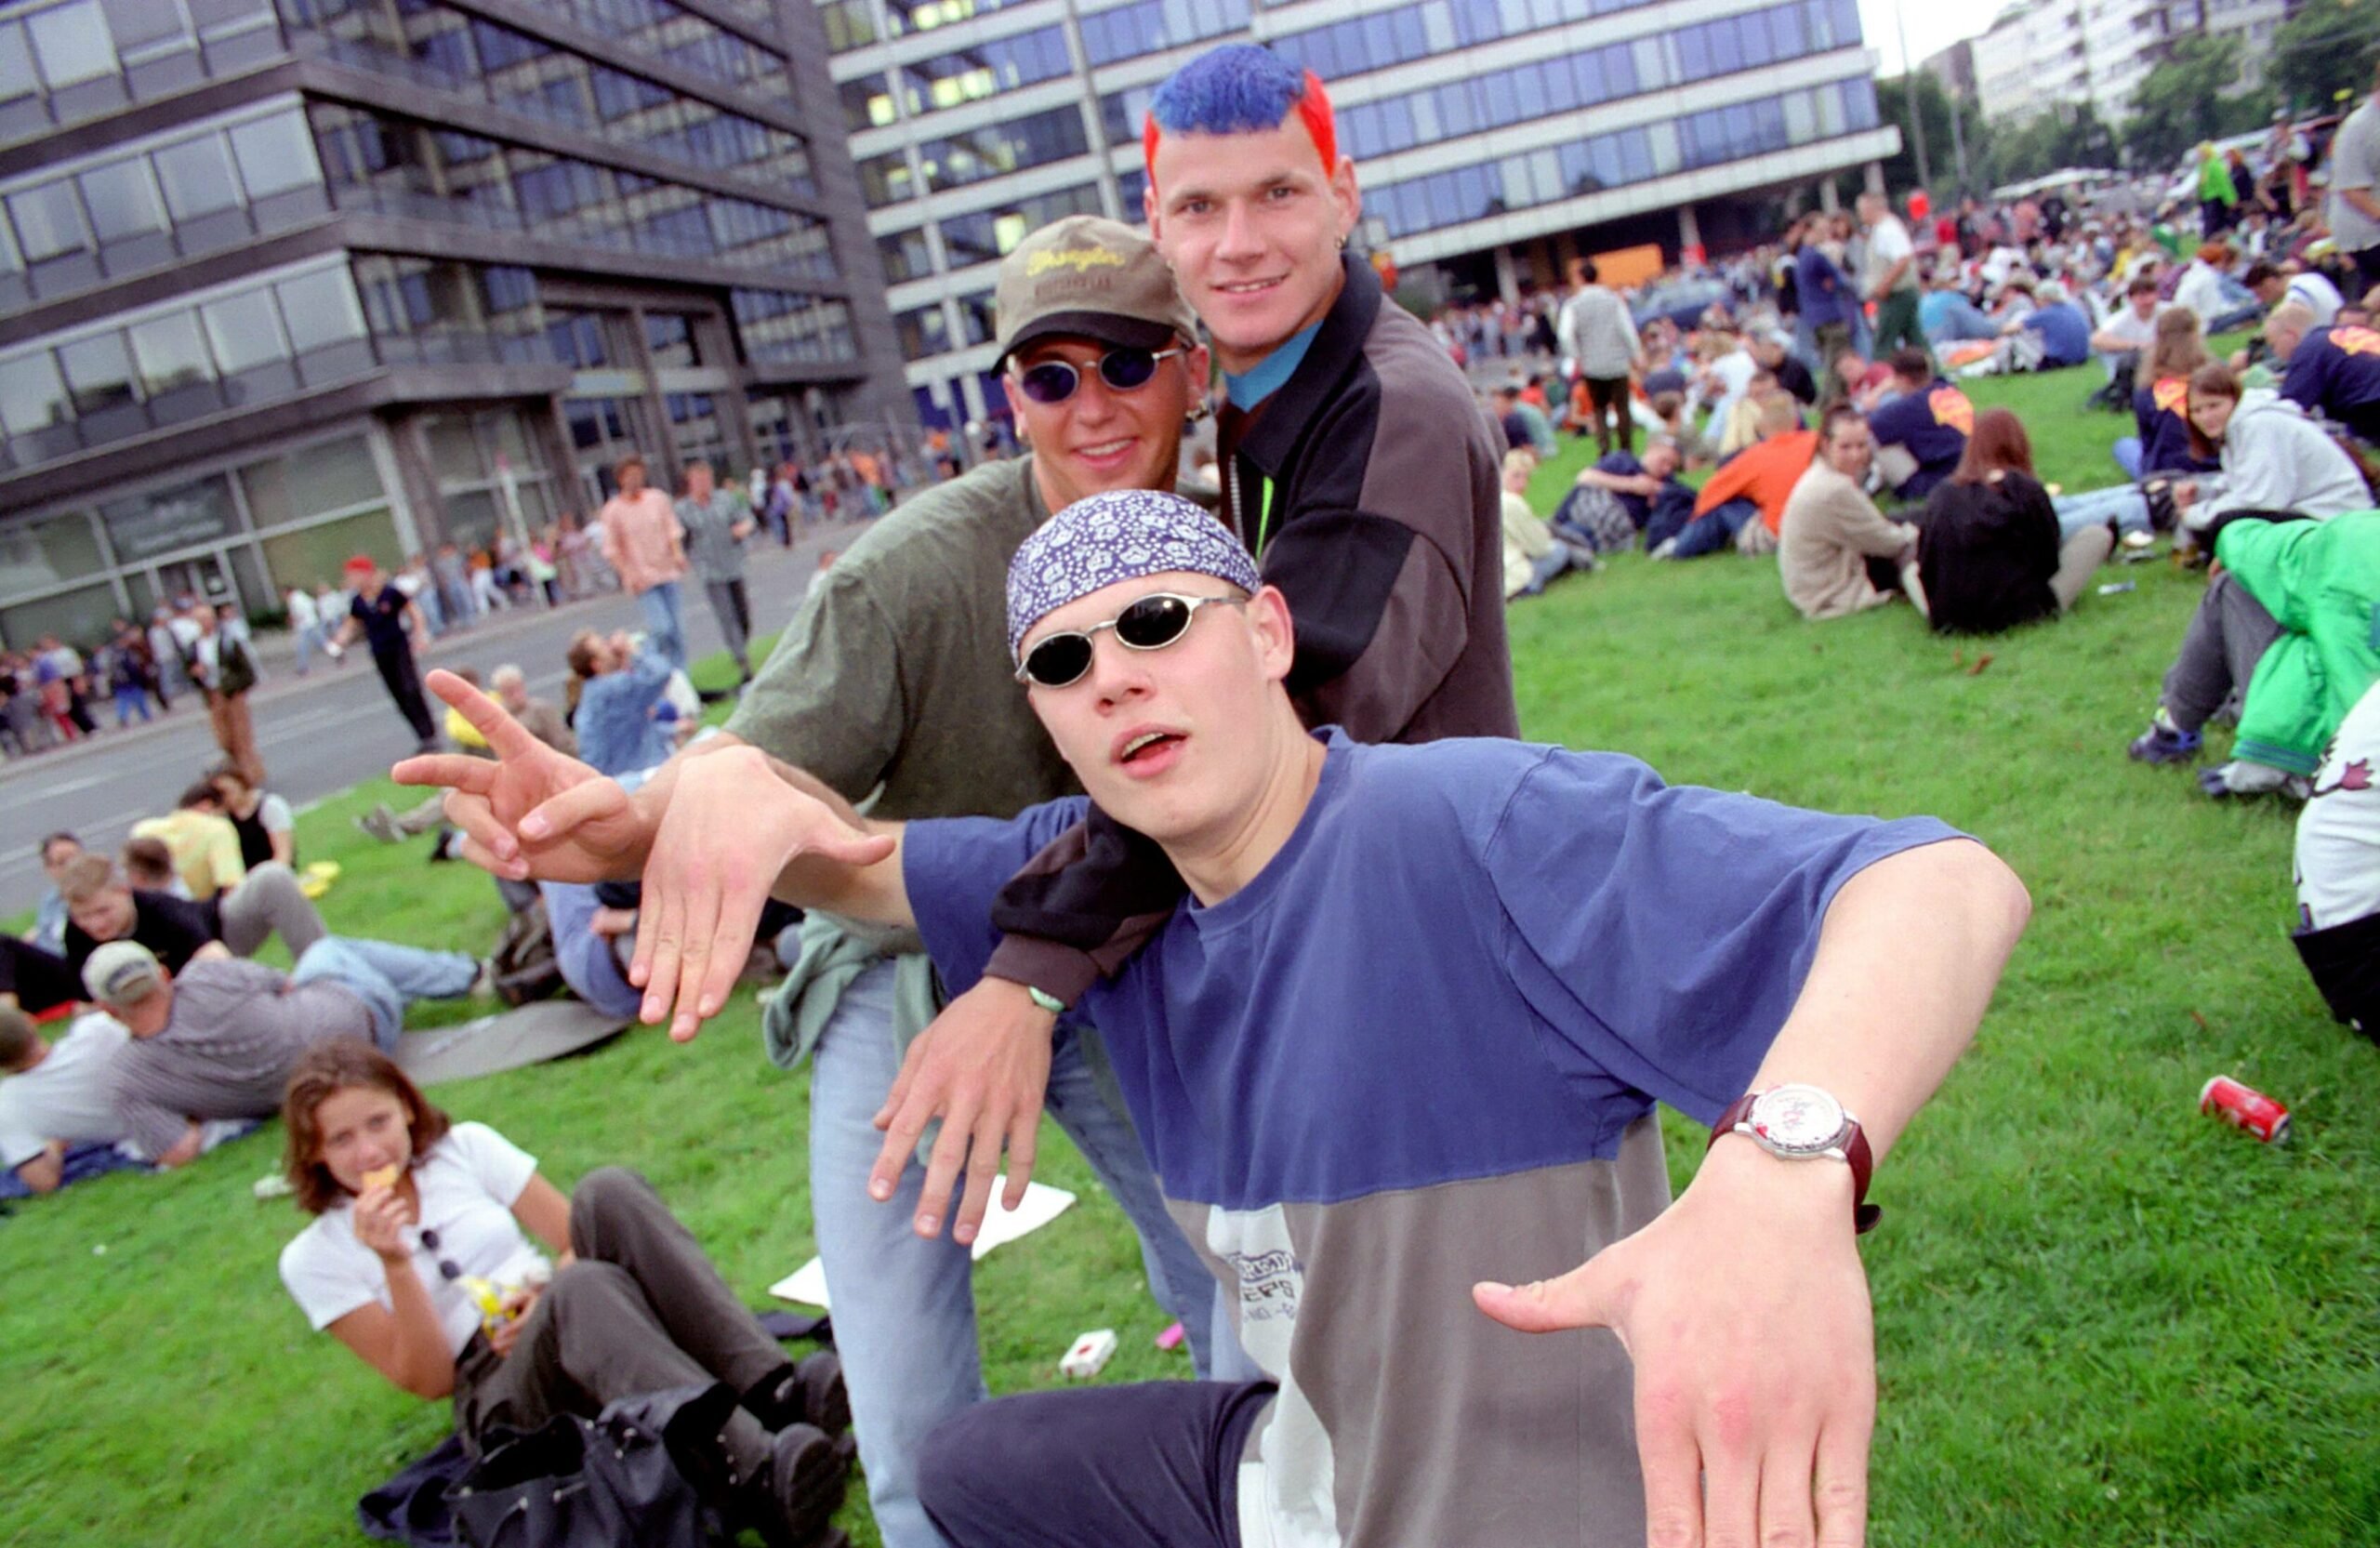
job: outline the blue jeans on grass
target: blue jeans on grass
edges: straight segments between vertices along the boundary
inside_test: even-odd
[[[918,1499],[919,1450],[935,1427],[987,1397],[976,1329],[969,1248],[950,1239],[947,1224],[959,1204],[954,1189],[940,1238],[919,1239],[911,1227],[924,1184],[924,1169],[912,1159],[892,1199],[878,1204],[866,1195],[866,1181],[884,1139],[871,1122],[899,1070],[900,1055],[892,1034],[893,963],[874,963],[846,988],[812,1056],[811,1194],[814,1225],[874,1516],[885,1548],[941,1548],[944,1540],[929,1522]],[[1165,1210],[1135,1131],[1072,1027],[1061,1025],[1053,1050],[1046,1105],[1139,1233],[1144,1268],[1157,1301],[1184,1323],[1198,1374],[1208,1375],[1217,1281]],[[1253,1369],[1237,1356],[1234,1374]]]
[[[675,669],[685,670],[687,660],[680,583],[674,580],[657,584],[637,595],[646,621],[649,644],[655,653],[668,660]]]
[[[434,951],[391,943],[326,935],[304,950],[290,976],[293,985],[325,980],[349,987],[365,1002],[373,1023],[375,1039],[384,1052],[395,1049],[407,1002],[418,999],[456,999],[469,993],[481,972],[478,960],[463,953]]]
[[[2127,478],[2135,481],[2141,477],[2144,454],[2143,443],[2138,436],[2125,436],[2116,439],[2111,447],[2111,455]]]
[[[1726,549],[1748,522],[1761,519],[1758,507],[1754,501],[1740,497],[1725,502],[1703,515],[1691,517],[1665,532],[1656,532],[1660,521],[1646,528],[1646,538],[1648,550],[1668,536],[1674,536],[1676,543],[1671,556],[1677,560],[1699,557]]]
[[[2055,496],[2052,503],[2059,523],[2061,543],[2084,528],[2116,520],[2122,532],[2151,531],[2150,513],[2146,496],[2134,485],[2124,484],[2104,489]]]

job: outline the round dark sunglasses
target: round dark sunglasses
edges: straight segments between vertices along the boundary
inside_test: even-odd
[[[1153,378],[1158,362],[1187,352],[1182,347],[1157,351],[1121,346],[1106,351],[1096,364],[1104,386],[1113,390],[1129,391],[1141,388]],[[1018,374],[1018,384],[1027,398],[1048,406],[1063,403],[1073,395],[1080,382],[1080,372],[1075,364],[1063,360],[1048,360],[1025,368]]]
[[[1243,603],[1247,599],[1230,594],[1197,597],[1170,593],[1154,593],[1133,602],[1115,618],[1082,630],[1050,634],[1026,651],[1015,673],[1016,681],[1053,689],[1067,686],[1081,679],[1091,667],[1096,634],[1111,629],[1127,648],[1149,652],[1169,646],[1183,637],[1197,609],[1211,603]]]

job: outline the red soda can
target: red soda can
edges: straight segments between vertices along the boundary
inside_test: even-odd
[[[2200,1111],[2245,1131],[2266,1144],[2286,1143],[2290,1132],[2291,1116],[2280,1103],[2228,1077],[2218,1076],[2207,1081],[2201,1093]]]

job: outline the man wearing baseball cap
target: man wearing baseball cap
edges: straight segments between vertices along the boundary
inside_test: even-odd
[[[143,1155],[164,1167],[182,1165],[205,1149],[207,1121],[265,1118],[278,1111],[290,1071],[311,1044],[334,1037],[358,1037],[393,1052],[409,1001],[492,993],[493,976],[484,963],[466,955],[350,937],[325,936],[305,949],[288,974],[252,960],[196,958],[175,974],[137,940],[110,941],[92,950],[83,972],[89,999],[126,1026],[132,1040],[115,1055],[112,1071],[114,1109],[126,1135]]]
[[[751,746],[854,801],[880,788],[871,811],[899,818],[1011,814],[1081,788],[1009,681],[1001,600],[1011,556],[1054,511],[1100,490],[1172,488],[1184,420],[1200,412],[1209,362],[1168,266],[1144,233],[1100,217],[1069,217],[1033,232],[1002,260],[996,294],[999,366],[1027,455],[988,464],[909,497],[846,550],[805,602],[719,736],[672,761],[634,797],[642,809],[669,812],[693,857],[731,867],[742,849],[732,795],[669,803],[681,771],[719,750]],[[940,1005],[932,972],[913,933],[858,933],[813,914],[787,983],[767,1012],[770,1054],[787,1068],[811,1059],[810,1195],[873,1512],[886,1548],[935,1548],[942,1541],[917,1502],[917,1450],[935,1426],[985,1396],[968,1277],[972,1233],[912,1232],[913,1214],[949,1220],[960,1203],[945,1166],[927,1175],[910,1159],[885,1203],[870,1203],[866,1184],[882,1144],[875,1123],[907,1045]],[[1087,1047],[1091,1034],[1071,1029],[1023,1051],[1019,1066],[995,1072],[1021,1115],[1007,1141],[1028,1168],[1044,1101],[1135,1225],[1156,1297],[1185,1323],[1198,1372],[1207,1373],[1214,1286],[1161,1201],[1133,1128]],[[500,762],[413,760],[396,771],[401,781],[453,784],[510,820],[587,775],[582,765],[518,739],[494,742]],[[529,874],[508,831],[496,874]],[[494,829],[448,803],[483,844]],[[673,1030],[690,1037],[698,1021],[689,1004]],[[593,880],[539,870],[544,880]]]
[[[927,1511],[959,1548],[1634,1548],[1647,1541],[1858,1542],[1876,1389],[1869,1289],[1857,1248],[1871,1175],[1972,1037],[2029,909],[2022,885],[1988,850],[1936,821],[1839,816],[1666,783],[1635,759],[1483,737],[1378,747],[1304,725],[1286,686],[1297,653],[1289,604],[1234,536],[1190,502],[1157,491],[1110,491],[1063,509],[1017,550],[997,655],[1091,799],[1165,854],[1190,890],[1140,953],[1085,997],[1171,1210],[1201,1246],[1263,1380],[1119,1384],[1009,1396],[959,1414],[928,1444],[920,1475]],[[675,937],[642,964],[664,996],[705,1001],[734,980],[742,940],[767,896],[918,932],[945,984],[959,990],[984,972],[997,943],[990,900],[1022,861],[1082,817],[1081,799],[996,819],[880,822],[740,749],[688,763],[661,822],[601,782],[568,792],[530,821],[581,846],[542,855],[635,871]],[[1712,1126],[1708,1157],[1672,1207],[1655,1102]],[[681,816],[731,800],[738,865],[689,864]],[[491,739],[526,734],[473,706]]]
[[[349,616],[341,622],[327,648],[335,658],[359,637],[368,642],[376,667],[393,702],[416,736],[419,752],[432,752],[440,746],[436,729],[425,702],[415,659],[416,645],[430,638],[428,626],[419,607],[369,555],[359,554],[347,562],[342,577],[352,595]]]

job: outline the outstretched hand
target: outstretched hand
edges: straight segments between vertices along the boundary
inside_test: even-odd
[[[1006,1146],[1009,1175],[1002,1204],[1012,1211],[1021,1204],[1035,1164],[1038,1131],[1051,1065],[1054,1016],[1034,1003],[1025,986],[988,976],[950,1002],[909,1049],[897,1078],[873,1123],[887,1135],[867,1185],[878,1202],[891,1199],[928,1123],[940,1117],[944,1121],[930,1158],[913,1226],[918,1235],[931,1238],[941,1234],[943,1211],[963,1165],[966,1188],[951,1231],[956,1241],[972,1245],[979,1231]]]
[[[725,1003],[747,962],[761,909],[785,867],[805,853],[856,867],[876,864],[892,853],[893,838],[855,831],[821,801],[780,780],[765,756],[746,746],[682,759],[645,863],[636,946],[628,977],[645,991],[639,1016],[649,1025],[668,1020],[672,1039],[686,1041]]]
[[[446,753],[403,760],[390,772],[396,783],[445,788],[445,814],[465,835],[462,854],[482,867],[509,880],[589,882],[634,876],[642,863],[654,822],[615,781],[536,738],[495,700],[448,670],[431,671],[424,686],[456,710],[486,739],[495,760]]]
[[[1875,1401],[1872,1325],[1866,1277],[1854,1241],[1849,1169],[1836,1164],[1778,1161],[1739,1139],[1715,1146],[1686,1194],[1655,1222],[1556,1279],[1518,1287],[1482,1282],[1473,1294],[1486,1315],[1525,1332],[1608,1326],[1634,1361],[1634,1408],[1650,1541],[1712,1544],[1808,1543],[1822,1548],[1854,1548],[1864,1540],[1868,1460]]]

